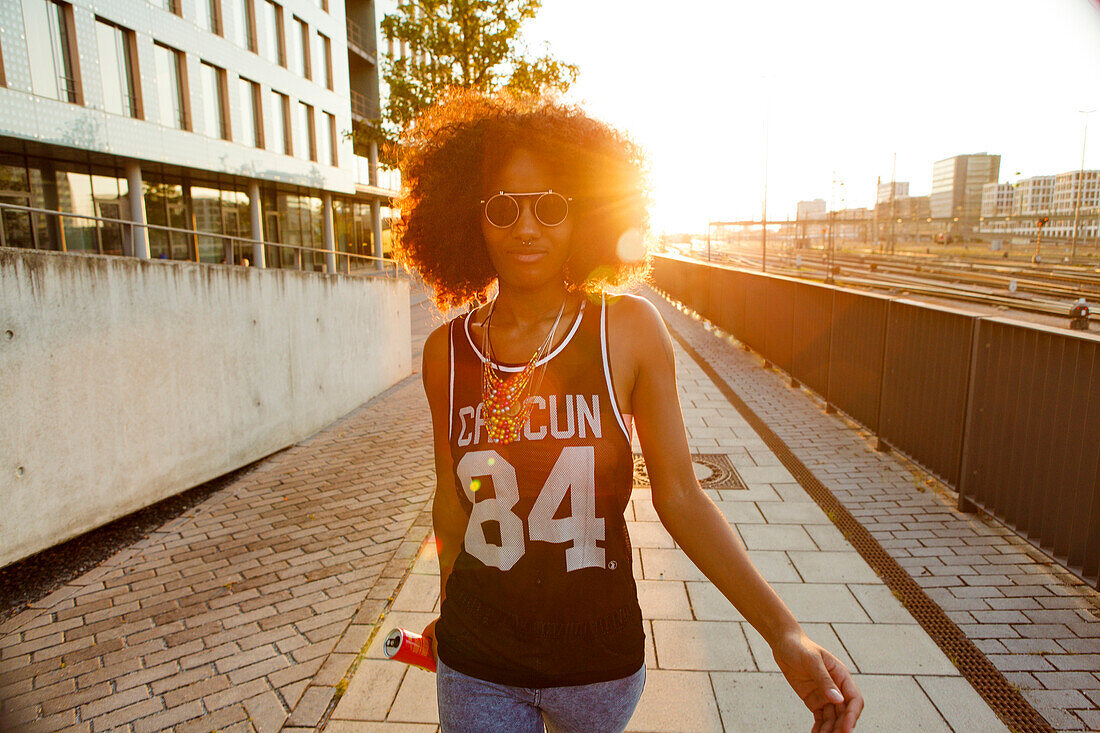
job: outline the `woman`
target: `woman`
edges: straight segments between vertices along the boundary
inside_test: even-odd
[[[644,276],[645,186],[640,152],[623,136],[579,112],[544,100],[454,96],[422,117],[406,137],[401,221],[396,228],[396,254],[431,286],[440,309],[477,302],[483,304],[433,331],[424,345],[423,378],[432,416],[437,480],[433,517],[440,566],[441,616],[426,629],[436,655],[439,712],[443,731],[622,731],[631,717],[644,685],[644,637],[624,516],[632,484],[631,431],[636,428],[652,486],[652,502],[665,528],[685,553],[770,644],[780,669],[814,716],[813,731],[852,730],[864,703],[845,666],[806,637],[784,604],[755,570],[731,528],[695,480],[679,405],[671,340],[655,307],[637,296],[605,296],[605,288],[628,285]]]

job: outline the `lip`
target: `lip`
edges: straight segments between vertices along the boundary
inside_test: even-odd
[[[536,262],[546,256],[547,251],[542,249],[523,248],[525,249],[518,249],[510,250],[508,254],[519,262],[528,263]]]

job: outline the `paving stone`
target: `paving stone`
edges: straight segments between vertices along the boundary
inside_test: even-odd
[[[813,716],[789,686],[782,674],[759,672],[712,672],[711,676],[719,710],[725,731],[789,731],[804,730],[813,723]]]
[[[929,638],[920,627],[909,624],[860,624],[836,623],[832,626],[863,673],[888,674],[933,674],[955,676],[958,672],[941,651]]]
[[[713,584],[708,581],[696,582],[689,582],[684,583],[688,593],[694,617],[699,620],[710,621],[742,621],[743,617],[730,602]]]
[[[859,623],[871,621],[847,586],[840,584],[794,583],[773,583],[773,588],[800,622],[852,622]]]
[[[362,722],[343,720],[332,720],[324,729],[326,733],[437,733],[439,726],[431,724],[399,723],[393,722]]]
[[[968,681],[960,677],[919,676],[916,680],[934,704],[938,711],[955,731],[999,731],[1007,729],[973,688]]]
[[[769,524],[808,524],[831,525],[832,523],[816,503],[808,502],[793,502],[785,501],[780,503],[766,502],[760,502],[756,504]]]
[[[426,723],[438,723],[439,719],[436,701],[436,679],[434,674],[418,668],[410,667],[402,680],[396,696],[390,709],[387,720],[397,722]]]
[[[627,731],[644,731],[648,733],[686,733],[694,731],[721,731],[722,722],[712,688],[710,678],[706,672],[692,672],[652,669],[647,669],[645,690],[633,715],[627,726]]]
[[[753,550],[816,550],[817,546],[802,525],[779,525],[765,524],[755,525],[745,524],[737,527],[746,548]]]
[[[917,623],[910,613],[887,586],[879,584],[847,584],[848,589],[856,598],[863,609],[874,622],[881,623]]]
[[[850,657],[830,624],[808,622],[799,624],[803,630],[811,639],[825,648],[846,666],[853,673],[858,672],[859,668]],[[747,623],[743,623],[742,627],[748,642],[758,669],[765,672],[778,672],[779,668],[774,659],[771,649],[760,634]]]
[[[667,531],[659,522],[643,521],[628,521],[627,525],[631,546],[643,548],[675,548],[675,543]]]
[[[791,551],[787,553],[802,579],[808,582],[837,583],[873,583],[880,582],[876,574],[856,552]]]
[[[661,669],[699,670],[754,671],[756,667],[740,623],[734,622],[654,620],[652,624],[658,664]]]
[[[677,581],[654,581],[643,580],[635,582],[638,592],[639,603],[645,619],[673,619],[688,620],[692,619],[692,611],[684,583]]]
[[[903,676],[857,674],[854,678],[864,697],[866,706],[856,727],[871,731],[950,731],[951,729],[913,677]],[[1002,726],[991,730],[1005,730]]]

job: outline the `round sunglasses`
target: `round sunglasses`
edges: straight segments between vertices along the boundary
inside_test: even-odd
[[[532,211],[537,221],[543,226],[552,227],[562,224],[568,215],[571,198],[567,198],[552,190],[542,192],[522,193],[509,193],[501,191],[480,202],[486,220],[494,227],[503,229],[511,227],[519,220],[521,213],[520,199],[527,197],[534,197]]]

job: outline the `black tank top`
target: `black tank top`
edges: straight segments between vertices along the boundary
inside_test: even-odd
[[[538,363],[546,369],[520,440],[509,444],[489,444],[481,417],[481,371],[484,358],[470,331],[470,313],[450,321],[450,413],[449,438],[457,493],[469,520],[462,548],[450,575],[436,630],[439,656],[450,668],[489,682],[530,688],[578,685],[613,680],[633,674],[644,662],[644,633],[632,568],[632,554],[624,517],[633,482],[629,419],[620,414],[614,394],[606,338],[606,298],[598,295],[583,303],[563,342]],[[514,374],[521,366],[501,366],[498,371]]]

